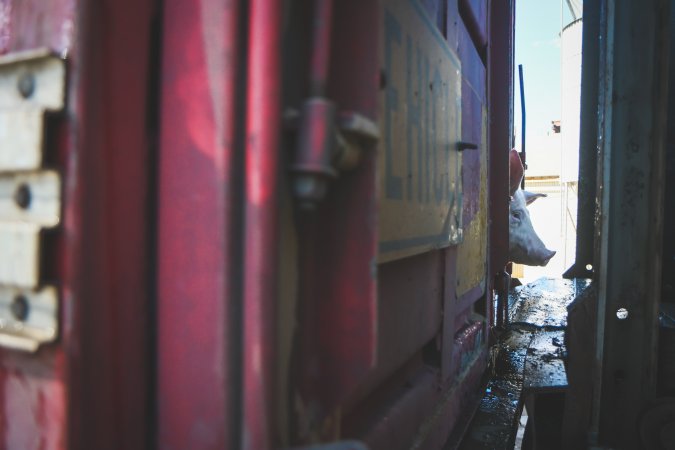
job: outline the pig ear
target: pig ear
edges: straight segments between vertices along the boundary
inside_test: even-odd
[[[520,185],[524,172],[523,164],[518,153],[515,149],[511,149],[509,158],[510,194],[512,197]]]
[[[543,197],[547,197],[547,194],[539,193],[534,193],[527,191],[523,191],[526,203],[528,205],[535,201],[538,198]]]

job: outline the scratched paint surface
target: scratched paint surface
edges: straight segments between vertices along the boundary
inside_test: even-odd
[[[474,211],[467,212],[465,208],[464,241],[458,246],[458,260],[463,263],[458,265],[457,279],[458,283],[457,292],[458,297],[462,297],[477,286],[482,286],[481,293],[484,288],[484,282],[486,271],[487,247],[487,155],[486,134],[487,126],[485,109],[482,113],[482,125],[481,141],[476,157],[477,166],[473,176],[477,179],[466,195],[468,200],[474,200],[475,206]],[[468,172],[465,166],[464,171]],[[468,206],[471,201],[467,201]]]
[[[462,155],[455,149],[461,132],[461,61],[436,27],[435,19],[431,18],[418,0],[388,0],[384,5],[382,12],[381,66],[383,70],[383,88],[380,95],[380,128],[382,135],[378,156],[380,200],[379,243],[380,263],[460,242],[462,237],[462,182],[461,173]]]
[[[487,170],[487,105],[486,70],[461,18],[458,21],[457,48],[463,65],[462,78],[462,136],[461,140],[477,144],[477,149],[463,151],[462,181],[463,199],[463,242],[458,245],[457,295],[463,304],[476,300],[482,295],[485,289],[487,250],[487,219],[488,215],[487,194],[488,179]],[[475,6],[480,21],[485,21],[485,16],[478,13],[482,8]]]
[[[66,424],[68,387],[66,383],[65,353],[60,346],[51,346],[41,349],[37,354],[28,354],[4,349],[0,350],[0,449],[43,450],[56,450],[66,448]],[[4,54],[38,48],[49,48],[60,55],[67,55],[73,45],[76,0],[57,0],[46,2],[39,0],[0,0],[0,54]],[[72,323],[63,319],[61,324],[64,335],[71,329]],[[66,341],[68,336],[61,336]],[[51,147],[52,156],[55,149]]]

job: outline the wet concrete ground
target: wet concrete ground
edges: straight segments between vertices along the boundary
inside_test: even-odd
[[[568,386],[563,360],[564,352],[564,329],[567,324],[567,307],[587,285],[587,280],[566,280],[545,278],[512,291],[514,312],[511,316],[511,324],[499,338],[498,344],[493,348],[493,373],[487,385],[480,405],[461,448],[470,449],[512,449],[516,445],[521,411],[523,407],[524,393],[540,393],[559,392]]]

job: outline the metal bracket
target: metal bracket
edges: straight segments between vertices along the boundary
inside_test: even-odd
[[[324,98],[316,97],[306,100],[301,111],[293,109],[286,110],[283,115],[285,127],[298,133],[298,146],[291,169],[294,175],[294,194],[302,209],[313,210],[325,197],[329,180],[337,177],[340,172],[351,170],[358,166],[367,145],[379,140],[379,130],[377,124],[368,118],[358,113],[350,111],[337,112],[334,103]]]
[[[44,285],[40,271],[41,267],[43,230],[57,227],[61,220],[61,179],[59,173],[44,167],[45,127],[45,115],[63,110],[65,103],[66,69],[64,61],[48,50],[42,49],[0,56],[0,250],[0,346],[33,352],[42,344],[54,341],[58,334],[58,296],[56,287]]]
[[[58,330],[58,300],[56,288],[48,286],[38,291],[29,291],[19,288],[0,287],[0,346],[24,351],[35,352],[41,344],[52,342],[56,339]]]

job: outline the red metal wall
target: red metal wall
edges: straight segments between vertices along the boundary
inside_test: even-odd
[[[452,246],[378,264],[376,273],[365,268],[374,261],[373,245],[378,242],[377,222],[385,220],[377,206],[383,194],[377,184],[378,166],[368,157],[353,173],[342,173],[330,187],[328,197],[312,218],[300,218],[300,263],[299,327],[296,336],[299,348],[295,363],[300,406],[289,413],[297,415],[296,443],[352,437],[363,440],[374,448],[405,448],[415,443],[432,449],[443,444],[456,424],[460,427],[467,418],[471,395],[485,367],[485,350],[492,306],[492,282],[487,265],[489,252],[486,227],[476,231],[485,238],[466,244],[459,259],[459,247]],[[465,150],[462,165],[464,197],[462,218],[467,225],[482,213],[487,221],[488,121],[489,110],[487,68],[489,26],[507,26],[500,21],[510,17],[508,8],[489,25],[487,2],[423,2],[424,9],[462,62],[461,105],[462,117],[461,140],[478,144],[479,150]],[[380,112],[375,103],[390,77],[377,62],[381,34],[381,2],[340,2],[335,9],[328,96],[343,109],[359,111],[377,121]],[[466,258],[478,259],[484,267],[475,285],[466,280],[464,290],[458,292],[459,276],[470,276],[463,267],[470,262]],[[363,274],[373,275],[377,285],[359,284]],[[494,223],[504,237],[505,221]],[[475,312],[488,316],[484,323],[476,320]],[[491,116],[492,121],[508,121],[508,116]],[[399,105],[403,104],[405,92],[399,92]],[[504,124],[498,131],[510,134]]]
[[[60,339],[32,355],[10,350],[0,350],[0,447],[10,449],[143,449],[152,442],[149,389],[152,360],[148,339],[149,239],[152,206],[148,200],[149,184],[148,76],[151,21],[157,12],[152,1],[111,1],[93,2],[62,0],[48,2],[3,0],[0,4],[0,52],[5,53],[45,47],[66,58],[68,74],[65,113],[47,119],[46,165],[59,171],[63,178],[62,227],[46,238],[43,265],[46,280],[59,286]]]
[[[461,216],[467,235],[462,244],[448,243],[382,259],[383,192],[380,174],[381,143],[362,139],[359,164],[330,181],[326,196],[313,211],[303,211],[292,195],[295,179],[287,169],[295,163],[298,127],[292,115],[310,95],[334,101],[338,111],[382,124],[381,103],[389,77],[382,65],[383,2],[374,0],[263,1],[201,0],[188,4],[174,0],[108,1],[63,0],[48,2],[0,0],[0,52],[47,46],[68,59],[68,94],[65,114],[50,118],[48,160],[64,177],[63,226],[47,238],[46,274],[59,285],[61,337],[34,355],[0,350],[0,448],[16,449],[269,448],[356,438],[374,448],[439,447],[463,426],[485,364],[492,300],[492,273],[501,263],[501,253],[490,252],[506,228],[491,218],[488,200],[498,199],[498,174],[501,160],[492,156],[503,140],[508,113],[491,105],[510,96],[495,89],[510,60],[492,59],[488,45],[496,29],[506,33],[509,7],[495,14],[484,0],[406,2],[427,26],[428,37],[462,63],[456,100],[461,122],[456,138],[479,147],[463,151],[458,181],[462,186]]]
[[[186,448],[197,449],[228,448],[238,435],[233,408],[239,393],[239,377],[234,372],[234,349],[242,344],[234,313],[234,273],[241,273],[234,267],[237,242],[242,236],[234,234],[238,214],[243,214],[233,206],[238,192],[235,160],[242,157],[235,154],[235,127],[244,127],[245,121],[235,113],[237,73],[240,68],[239,47],[246,24],[239,21],[239,1],[204,0],[196,3],[164,1],[162,44],[159,177],[158,294],[157,386],[158,444],[160,448]]]

